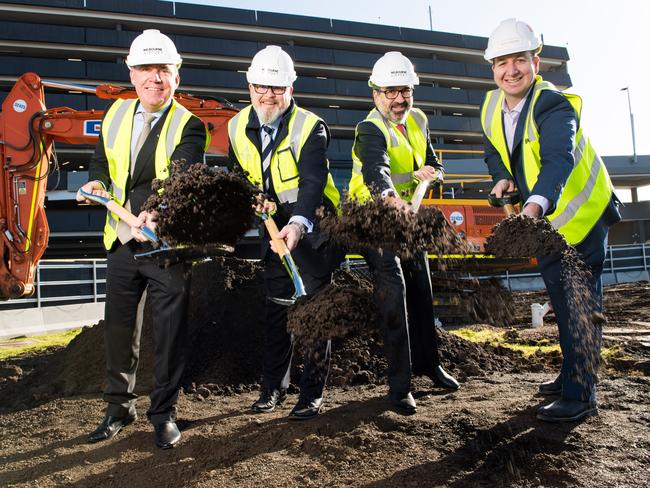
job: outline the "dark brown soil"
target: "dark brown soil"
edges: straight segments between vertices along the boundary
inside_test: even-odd
[[[485,248],[487,253],[506,258],[546,256],[562,254],[568,246],[562,235],[555,230],[547,219],[542,218],[536,219],[519,214],[507,217],[493,228],[492,235],[488,237]]]
[[[580,363],[586,366],[571,373],[577,381],[582,382],[591,375],[597,375],[600,358],[597,352],[599,347],[600,335],[597,322],[596,305],[591,293],[589,282],[592,274],[574,248],[567,243],[562,235],[554,229],[548,220],[543,218],[537,219],[527,217],[520,214],[508,217],[494,227],[492,236],[487,239],[486,251],[500,257],[561,256],[561,265],[562,281],[571,316],[569,331],[573,338],[576,354],[584,358]]]
[[[233,245],[250,227],[254,219],[253,200],[256,191],[240,172],[228,172],[199,163],[190,165],[177,161],[172,163],[169,177],[164,180],[154,180],[153,188],[156,192],[144,203],[143,210],[155,211],[159,214],[156,233],[171,246],[184,245],[197,245],[220,243]]]
[[[288,309],[287,329],[295,336],[300,349],[304,353],[309,351],[320,341],[332,339],[342,339],[361,332],[365,329],[374,327],[377,322],[377,313],[373,297],[373,284],[361,275],[347,272],[341,270],[335,272],[334,281],[312,296],[304,296],[297,299],[295,304]]]
[[[383,250],[396,253],[405,258],[424,251],[440,254],[459,252],[465,248],[465,244],[457,235],[446,220],[443,214],[436,207],[421,207],[417,213],[401,210],[387,204],[380,197],[362,204],[354,200],[343,200],[341,216],[324,216],[320,224],[321,231],[345,248],[363,253],[365,249]]]
[[[648,362],[650,351],[642,340],[605,341],[620,346],[621,353],[604,365],[599,386],[600,415],[581,424],[551,425],[535,420],[535,409],[547,400],[535,395],[538,383],[555,377],[561,360],[558,354],[524,357],[511,350],[470,343],[442,330],[439,335],[443,365],[464,383],[460,391],[451,394],[433,387],[428,379],[416,378],[413,391],[419,406],[417,415],[403,418],[388,408],[380,340],[376,329],[365,328],[336,344],[323,413],[311,422],[292,422],[285,419],[297,396],[294,388],[287,402],[268,415],[252,415],[247,407],[256,399],[263,334],[263,297],[259,267],[245,261],[217,260],[196,266],[193,272],[191,328],[194,346],[187,377],[188,387],[179,402],[179,424],[184,433],[180,446],[170,451],[156,450],[151,429],[144,414],[149,402],[144,397],[137,406],[141,419],[107,443],[85,444],[85,436],[101,418],[104,405],[99,394],[103,375],[102,325],[86,329],[66,349],[0,364],[0,485],[18,487],[71,485],[80,487],[165,486],[219,487],[242,486],[362,486],[366,487],[421,486],[507,486],[511,487],[552,486],[573,487],[608,486],[646,487],[650,481],[650,442],[647,435],[650,421]],[[650,322],[650,283],[614,286],[606,291],[606,336],[629,333]],[[542,329],[529,329],[531,301],[544,302],[545,292],[514,295],[514,338],[534,344],[558,341],[551,314]],[[151,359],[146,312],[138,390],[144,394],[150,386]],[[355,276],[338,279],[354,282]]]

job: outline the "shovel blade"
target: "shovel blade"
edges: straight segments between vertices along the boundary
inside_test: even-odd
[[[296,264],[291,255],[292,254],[286,253],[282,258],[283,263],[289,274],[292,280],[295,291],[294,297],[298,297],[306,295],[306,291],[302,280],[300,275]]]
[[[234,253],[234,247],[222,244],[211,244],[203,246],[179,247],[174,248],[165,246],[147,252],[139,253],[134,255],[135,260],[141,262],[146,262],[164,266],[168,266],[182,262],[190,262],[210,257],[227,256]]]
[[[290,306],[294,304],[296,299],[295,297],[289,298],[291,299],[287,299],[276,297],[267,297],[268,300],[274,303],[284,306]]]

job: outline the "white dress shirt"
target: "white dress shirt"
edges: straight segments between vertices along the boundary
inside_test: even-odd
[[[528,97],[526,96],[512,109],[509,108],[505,99],[503,100],[502,107],[504,130],[508,149],[511,155],[514,145],[514,137],[517,125],[522,111]],[[542,209],[542,214],[545,215],[550,206],[550,203],[548,199],[540,195],[530,195],[524,205],[524,207],[530,203],[537,203]]]

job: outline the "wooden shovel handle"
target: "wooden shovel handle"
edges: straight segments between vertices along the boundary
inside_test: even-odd
[[[122,220],[131,227],[138,226],[138,218],[133,214],[123,207],[116,202],[112,200],[105,204],[106,208],[118,216]]]
[[[285,243],[284,240],[278,237],[279,231],[277,226],[275,222],[271,216],[267,216],[264,220],[265,225],[270,237],[274,244],[277,250],[280,257],[284,257],[285,255],[290,254],[290,252]]]

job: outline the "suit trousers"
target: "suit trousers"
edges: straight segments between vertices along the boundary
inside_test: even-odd
[[[587,323],[578,319],[568,300],[563,278],[560,256],[538,257],[539,268],[546,286],[555,314],[559,330],[559,337],[563,360],[561,371],[562,389],[562,397],[570,400],[595,401],[597,376],[591,365],[598,365],[602,339],[602,325],[594,322],[590,313]],[[601,312],[602,308],[602,284],[601,277],[606,254],[608,227],[601,219],[594,227],[582,243],[576,246],[577,252],[592,273],[588,283],[591,296],[584,299],[590,312]]]
[[[280,259],[274,252],[268,251],[265,260],[264,280],[267,299],[265,313],[266,341],[263,362],[263,388],[269,389],[278,388],[287,389],[290,383],[290,369],[293,352],[294,338],[287,330],[287,307],[268,300],[268,296],[287,299],[292,297],[295,291],[292,281]],[[331,341],[322,341],[304,357],[304,368],[299,383],[300,397],[309,400],[322,397],[329,370],[331,355]],[[295,253],[294,258],[299,269],[306,291],[310,296],[331,282],[331,271],[318,275],[309,272],[309,268],[300,264],[299,257],[304,253]],[[304,239],[299,245],[304,247],[308,244]],[[316,252],[311,249],[311,255]]]
[[[107,415],[124,416],[134,405],[137,396],[134,392],[139,356],[142,321],[136,320],[138,304],[145,289],[152,306],[152,321],[154,346],[154,387],[150,397],[152,403],[146,415],[154,425],[169,420],[175,419],[178,394],[186,359],[187,325],[186,317],[190,283],[188,267],[181,263],[165,268],[154,264],[135,262],[134,254],[152,249],[149,244],[141,244],[133,240],[123,245],[118,242],[108,254],[106,284],[105,329],[105,343],[107,374],[107,383],[103,398],[108,404]]]
[[[430,375],[434,367],[439,365],[438,347],[434,319],[431,284],[428,263],[424,252],[409,260],[402,260],[393,253],[385,252],[381,254],[368,249],[364,255],[374,279],[375,287],[375,301],[378,308],[384,340],[384,347],[388,365],[388,383],[391,391],[404,393],[411,390],[411,373]]]

